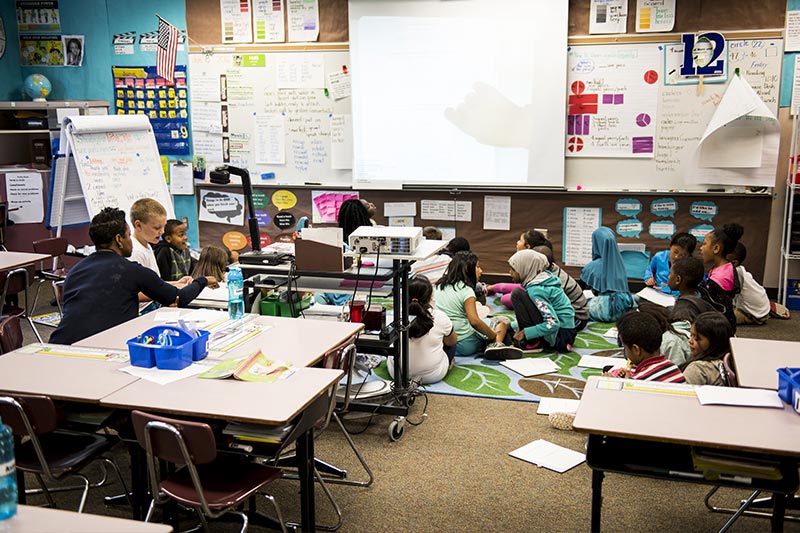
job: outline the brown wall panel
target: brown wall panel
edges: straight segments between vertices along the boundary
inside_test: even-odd
[[[652,238],[646,231],[651,221],[664,220],[649,213],[649,205],[652,200],[669,196],[677,200],[679,208],[673,220],[678,231],[685,231],[704,222],[689,215],[689,207],[692,202],[702,200],[717,202],[720,214],[710,223],[715,226],[730,222],[738,222],[746,228],[742,241],[748,249],[746,266],[757,280],[763,279],[767,240],[762,232],[771,209],[771,197],[766,195],[662,194],[562,192],[535,192],[529,191],[505,192],[497,190],[491,192],[463,191],[456,199],[472,202],[472,222],[429,221],[415,217],[415,223],[420,226],[430,225],[455,227],[458,235],[467,238],[481,259],[481,264],[485,272],[505,274],[508,270],[507,259],[515,250],[515,244],[521,232],[535,227],[548,229],[549,237],[553,244],[556,260],[560,262],[563,242],[563,215],[565,207],[601,207],[603,224],[615,230],[617,222],[629,218],[614,211],[615,202],[622,197],[635,197],[643,204],[643,210],[636,218],[642,222],[645,230],[638,239],[618,237],[619,242],[644,243],[651,254],[667,248],[670,241]],[[384,202],[405,202],[425,200],[451,200],[455,198],[447,191],[362,191],[361,196],[375,203],[378,207],[377,224],[386,224],[386,220],[382,215]],[[486,231],[482,230],[483,212],[483,196],[488,195],[511,195],[511,229],[507,231]],[[221,245],[223,233],[233,230],[248,234],[246,227],[223,224],[200,222],[201,246],[212,244]],[[311,189],[305,188],[290,189],[297,197],[297,205],[289,210],[298,218],[311,215]],[[282,231],[271,224],[260,229],[274,241]],[[272,217],[279,211],[273,204],[264,209]],[[241,192],[241,187],[220,187],[226,190]],[[579,275],[580,268],[568,268],[573,275]],[[276,189],[258,188],[270,195]],[[699,246],[695,254],[699,257]]]

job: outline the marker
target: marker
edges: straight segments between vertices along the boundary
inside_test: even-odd
[[[329,97],[329,92],[327,88],[324,88],[324,95],[325,97]]]

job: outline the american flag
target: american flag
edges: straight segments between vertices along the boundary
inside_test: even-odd
[[[176,60],[178,41],[178,29],[159,17],[157,52],[156,74],[164,78],[170,82],[173,82]]]

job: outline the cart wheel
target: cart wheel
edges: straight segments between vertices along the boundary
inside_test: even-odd
[[[397,419],[391,422],[388,427],[389,437],[391,441],[398,441],[403,437],[405,428],[405,424],[403,418]]]

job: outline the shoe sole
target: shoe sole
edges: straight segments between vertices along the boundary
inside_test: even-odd
[[[484,358],[488,360],[505,360],[518,359],[522,358],[524,354],[520,349],[506,346],[507,347],[489,349],[484,352]]]

